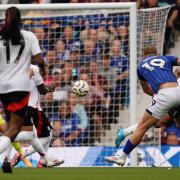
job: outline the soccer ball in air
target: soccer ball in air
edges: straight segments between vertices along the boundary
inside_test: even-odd
[[[80,97],[86,96],[88,94],[89,90],[89,86],[87,82],[83,80],[79,80],[75,82],[74,81],[72,88],[72,92],[76,95]]]

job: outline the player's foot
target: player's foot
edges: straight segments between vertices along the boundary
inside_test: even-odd
[[[26,166],[27,167],[33,167],[31,162],[26,158],[22,159],[22,160]]]
[[[38,168],[43,168],[44,167],[41,161],[39,161],[37,165]]]
[[[12,159],[11,162],[11,166],[13,167],[17,165],[21,160],[22,155],[17,153],[16,153]]]
[[[2,169],[4,173],[12,173],[12,170],[11,163],[6,160],[8,159],[5,159],[2,165]]]
[[[45,158],[47,159],[43,159],[39,162],[44,166],[42,167],[53,167],[58,166],[64,163],[64,160],[60,160],[54,159],[54,160],[50,158]]]
[[[124,166],[126,159],[127,158],[120,158],[120,156],[108,156],[110,157],[105,157],[105,160],[111,163],[116,163],[117,165]]]
[[[119,147],[122,142],[125,138],[125,136],[124,132],[122,128],[118,128],[117,131],[117,135],[115,141],[116,147]]]

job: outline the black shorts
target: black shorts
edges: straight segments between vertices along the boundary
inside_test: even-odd
[[[46,137],[50,136],[50,132],[52,128],[48,119],[45,115],[44,112],[40,111],[37,109],[32,107],[28,107],[27,114],[27,118],[26,118],[24,126],[26,126],[30,124],[32,119],[33,123],[35,126],[37,130],[37,135],[39,138],[42,137]]]
[[[12,92],[5,94],[0,94],[0,99],[4,107],[4,109],[6,113],[7,117],[6,116],[6,120],[10,120],[10,113],[14,113],[19,116],[23,118],[23,120],[26,116],[26,111],[28,106],[29,96],[30,93],[28,92],[22,91],[18,91],[16,92]]]

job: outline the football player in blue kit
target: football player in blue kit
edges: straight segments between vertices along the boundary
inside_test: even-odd
[[[180,105],[180,88],[177,82],[176,77],[173,72],[173,66],[180,66],[180,58],[172,56],[156,56],[156,51],[152,48],[145,57],[139,64],[137,68],[138,79],[140,80],[141,87],[145,93],[153,97],[152,102],[146,109],[142,118],[139,122],[136,129],[124,146],[123,150],[120,154],[115,156],[105,157],[105,160],[119,165],[124,166],[127,157],[136,146],[141,142],[143,137],[148,130],[153,126],[155,126],[158,122],[169,109],[177,105]]]

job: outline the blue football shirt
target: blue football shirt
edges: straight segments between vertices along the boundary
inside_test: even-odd
[[[149,56],[141,61],[138,66],[137,69],[138,78],[141,80],[147,81],[151,87],[154,93],[157,93],[158,89],[160,84],[168,82],[177,82],[176,78],[173,72],[173,66],[176,66],[177,64],[177,57],[171,56]]]

